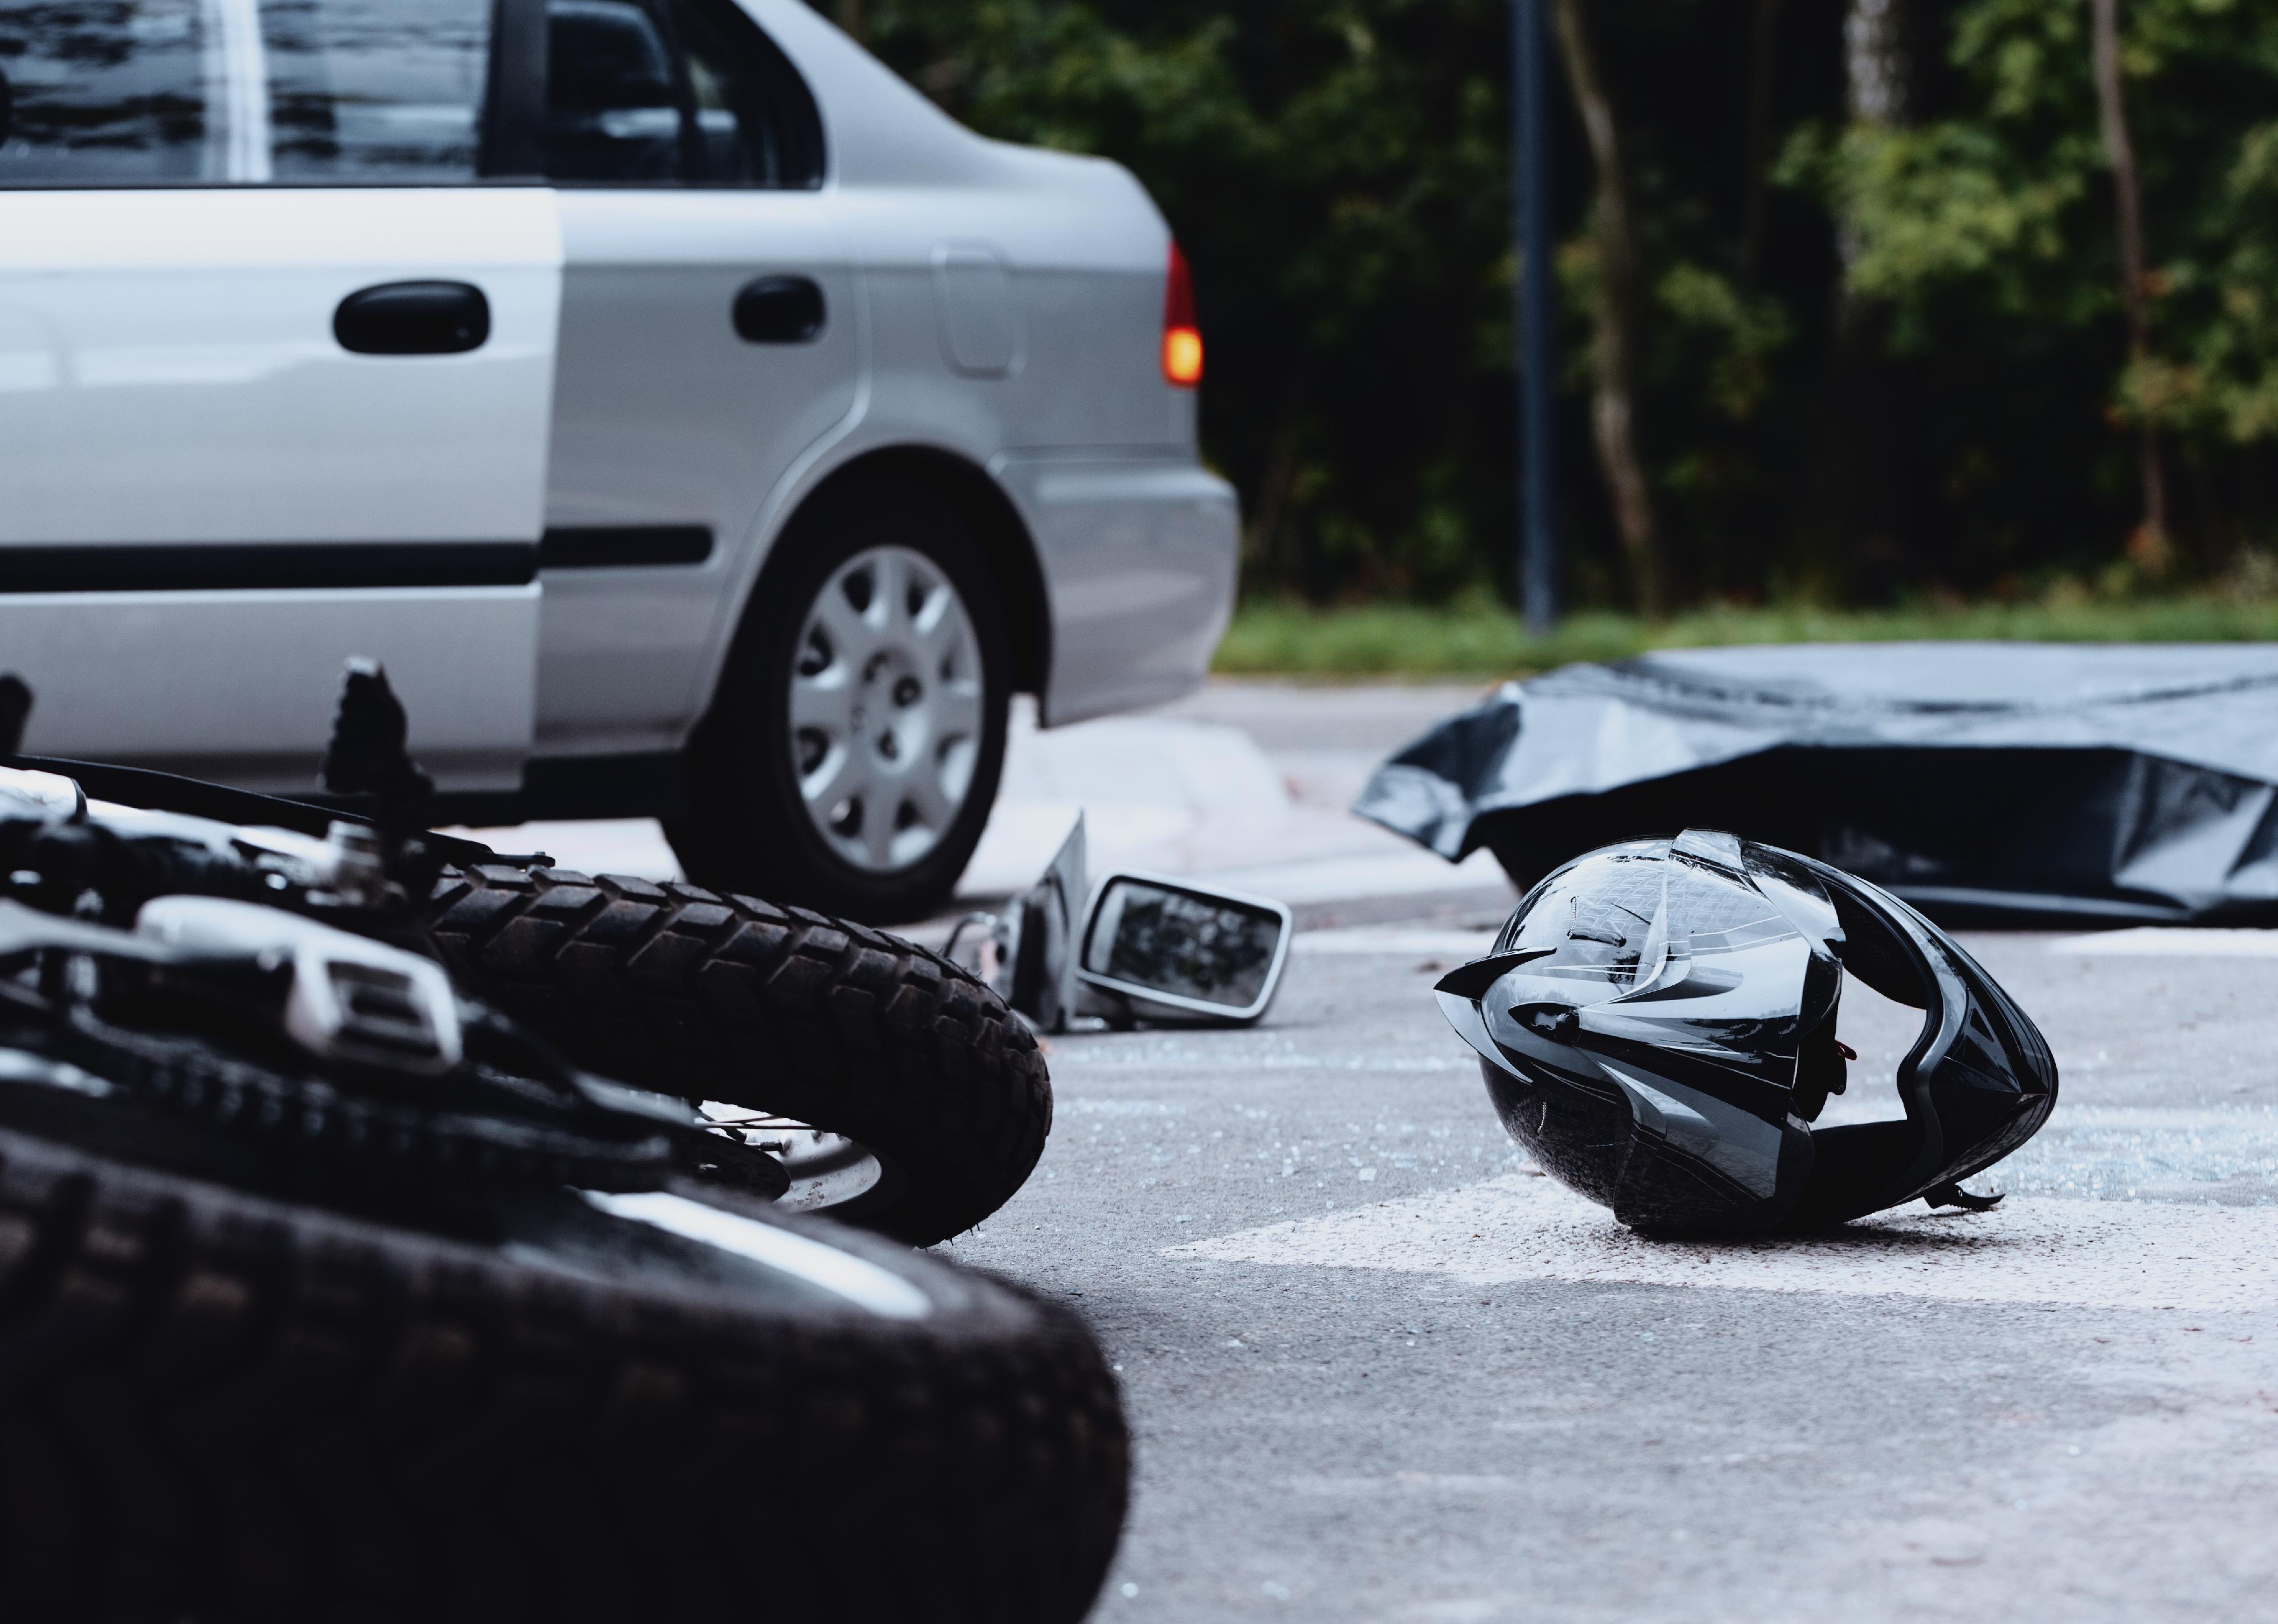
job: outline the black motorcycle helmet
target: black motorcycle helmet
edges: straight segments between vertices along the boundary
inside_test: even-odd
[[[1708,831],[1609,846],[1548,874],[1518,905],[1487,957],[1451,972],[1436,987],[1444,1013],[1480,1057],[1488,1090],[1504,1125],[1548,1173],[1640,1231],[1747,1232],[1837,1224],[1924,1196],[1936,1204],[1990,1205],[1957,1186],[2022,1145],[2046,1119],[2057,1098],[2057,1070],[2044,1038],[2016,1004],[1951,937],[1890,893],[1807,857]],[[1844,1091],[1846,1052],[1835,1032],[1844,970],[1886,997],[1925,1010],[1923,1028],[1896,1074],[1907,1119],[1812,1129],[1831,1094]]]

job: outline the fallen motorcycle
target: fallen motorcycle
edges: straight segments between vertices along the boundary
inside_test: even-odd
[[[589,1076],[511,1020],[459,994],[432,959],[242,896],[154,894],[124,926],[99,920],[126,888],[86,886],[88,865],[135,865],[159,850],[95,824],[63,780],[0,786],[9,889],[47,906],[0,899],[0,1617],[44,1619],[1074,1620],[1089,1606],[1114,1548],[1125,1500],[1128,1437],[1097,1347],[1071,1317],[996,1284],[764,1201],[777,1161],[720,1135],[684,1101]],[[335,881],[372,877],[353,839],[291,847],[282,831],[254,853],[216,854],[214,885],[293,893],[330,852]],[[360,909],[354,883],[331,895],[344,916]]]
[[[403,751],[404,717],[378,667],[352,662],[325,769],[326,787],[373,806],[371,822],[319,807],[133,769],[68,762],[0,774],[65,815],[55,827],[15,834],[54,850],[26,856],[0,852],[1,872],[41,874],[33,891],[9,880],[0,896],[124,923],[151,896],[187,891],[260,900],[441,958],[464,989],[508,1011],[588,1069],[707,1104],[721,1132],[764,1147],[789,1170],[784,1204],[838,1217],[921,1246],[975,1226],[1015,1193],[1039,1160],[1051,1121],[1050,1078],[1033,1033],[981,979],[937,953],[863,926],[691,885],[572,873],[536,854],[511,857],[425,830],[425,782]]]

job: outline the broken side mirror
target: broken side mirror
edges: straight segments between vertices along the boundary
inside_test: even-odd
[[[959,922],[944,949],[945,956],[971,967],[1036,1029],[1051,1033],[1065,1031],[1076,1003],[1074,935],[1085,891],[1087,858],[1084,820],[1080,812],[1072,830],[1038,881],[996,914],[971,913]],[[980,932],[973,957],[960,957],[958,949],[967,931]]]
[[[1295,926],[1290,909],[1277,901],[1211,889],[1169,877],[1120,872],[1106,877],[1090,900],[1074,957],[1076,976],[1085,991],[1087,1009],[1101,1004],[1125,1015],[1235,1025],[1253,1023],[1264,1016],[1277,990]]]

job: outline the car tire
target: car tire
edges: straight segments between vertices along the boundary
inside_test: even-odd
[[[890,1178],[840,1216],[915,1245],[929,1245],[977,1224],[1014,1195],[1037,1163],[1051,1125],[1052,1099],[1045,1062],[1031,1032],[990,987],[938,954],[860,925],[692,885],[489,865],[442,876],[425,911],[432,934],[460,985],[535,1028],[587,1069],[691,1099],[716,1101],[793,1119],[855,1140],[881,1160]]]
[[[1005,1620],[1071,1624],[1089,1608],[1117,1544],[1127,1491],[1128,1439],[1114,1383],[1089,1333],[1066,1311],[880,1240],[707,1195],[671,1213],[727,1214],[857,1273],[899,1318],[564,1192],[522,1198],[553,1206],[500,1219],[511,1241],[447,1235],[398,1219],[340,1213],[113,1159],[48,1139],[0,1130],[0,1615],[24,1624],[70,1620]]]
[[[1005,746],[1011,664],[1005,604],[982,548],[952,504],[917,482],[885,474],[847,481],[821,492],[786,529],[752,599],[710,708],[686,756],[689,807],[664,828],[690,879],[875,924],[924,919],[945,905],[984,828],[996,795]],[[911,599],[863,588],[890,565],[934,617],[921,632]],[[944,650],[953,644],[959,669],[951,675]]]

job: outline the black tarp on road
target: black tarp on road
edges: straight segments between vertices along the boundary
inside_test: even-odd
[[[2278,645],[1800,644],[1670,652],[1615,664],[1572,666],[1503,690],[1428,734],[1379,767],[1354,809],[1451,859],[1488,846],[1522,889],[1563,859],[1619,839],[1707,827],[1809,853],[1892,888],[1938,917],[1985,920],[2278,925]]]

